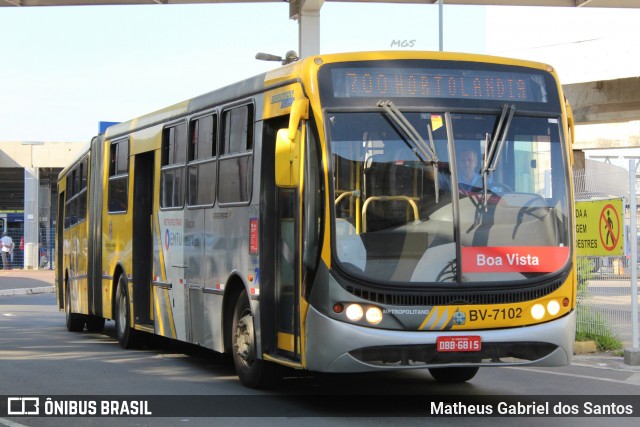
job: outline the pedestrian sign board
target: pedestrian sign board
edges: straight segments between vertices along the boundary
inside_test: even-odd
[[[589,256],[619,256],[624,254],[624,232],[623,203],[622,199],[607,199],[609,200],[586,201],[576,201],[576,224],[577,254]]]

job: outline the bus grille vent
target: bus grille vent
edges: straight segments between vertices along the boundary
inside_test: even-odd
[[[354,286],[346,286],[346,290],[354,296],[376,303],[388,305],[407,306],[436,306],[459,305],[483,305],[516,303],[534,300],[545,296],[557,290],[562,284],[564,280],[557,280],[534,288],[496,291],[495,289],[479,291],[479,290],[448,292],[437,292],[409,293],[373,291]]]

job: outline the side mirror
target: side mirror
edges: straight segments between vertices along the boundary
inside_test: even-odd
[[[288,188],[293,188],[297,187],[299,183],[300,165],[300,151],[301,139],[300,132],[296,132],[293,140],[288,138],[289,133],[288,129],[280,129],[277,133],[276,142],[275,165],[275,179],[277,187]]]
[[[301,119],[308,119],[309,101],[310,100],[302,98],[304,99],[296,99],[293,103],[291,108],[289,121],[288,132],[288,137],[291,141],[294,139],[298,129]]]
[[[301,141],[303,141],[304,125],[301,132],[297,131],[302,119],[308,119],[309,111],[309,99],[298,99],[293,102],[290,113],[288,129],[281,129],[277,132],[275,162],[276,186],[284,188],[294,188],[298,186],[301,161],[300,157],[301,147]]]
[[[575,121],[572,109],[569,102],[565,96],[565,106],[567,114],[567,123],[569,135],[568,136],[570,147],[570,162],[572,166],[575,162],[573,149],[571,148],[575,142]]]

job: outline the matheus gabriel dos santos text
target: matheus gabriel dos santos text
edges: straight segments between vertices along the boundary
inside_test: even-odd
[[[538,403],[534,401],[525,403],[515,402],[482,403],[444,402],[430,402],[430,415],[480,415],[535,416],[561,416],[565,415],[588,416],[634,416],[634,406],[630,404],[606,403],[596,403],[586,400],[580,404],[565,404],[561,402],[546,402]]]

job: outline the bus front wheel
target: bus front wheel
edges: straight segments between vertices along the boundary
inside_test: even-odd
[[[279,366],[257,357],[255,341],[254,320],[250,307],[246,291],[243,290],[237,300],[234,312],[231,333],[233,358],[236,371],[241,382],[246,386],[253,388],[270,388],[276,386],[282,378],[279,370]]]
[[[475,376],[479,369],[478,367],[447,367],[445,368],[429,368],[429,371],[432,377],[437,381],[443,383],[462,383],[471,380]]]

